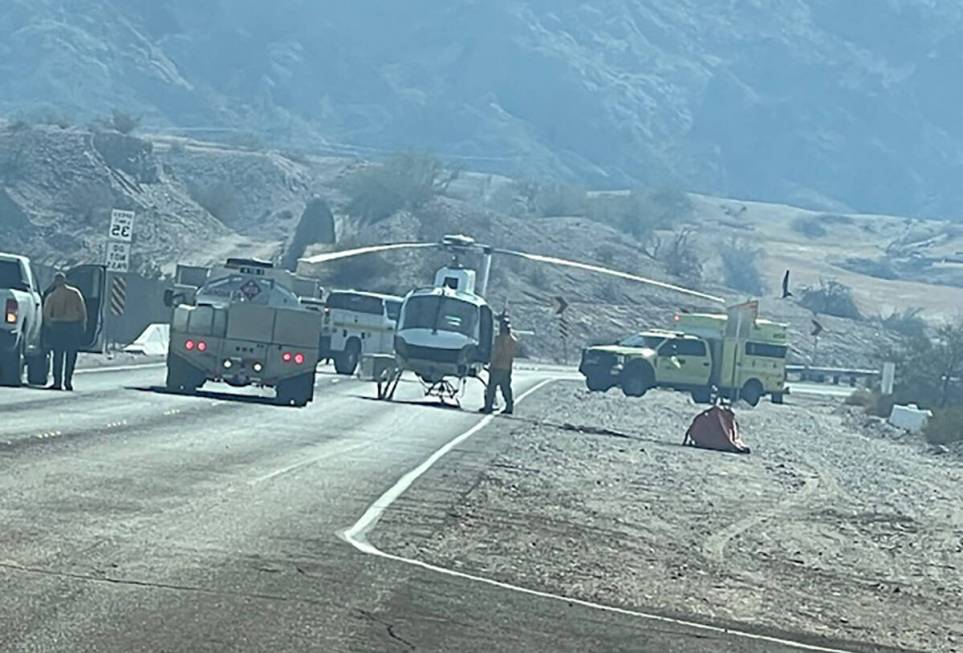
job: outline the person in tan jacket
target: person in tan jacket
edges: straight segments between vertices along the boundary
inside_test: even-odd
[[[512,374],[514,360],[518,352],[518,341],[511,331],[511,325],[507,315],[502,315],[500,323],[500,333],[495,339],[489,373],[489,380],[485,393],[485,403],[480,412],[485,413],[493,413],[496,390],[500,390],[506,405],[503,414],[512,415],[514,408],[514,399],[512,385]]]
[[[79,349],[82,343],[86,328],[87,316],[86,302],[80,290],[67,284],[65,275],[59,272],[54,278],[53,289],[44,301],[43,318],[49,340],[48,344],[53,351],[54,381],[51,387],[58,390],[62,389],[73,390],[72,379]]]

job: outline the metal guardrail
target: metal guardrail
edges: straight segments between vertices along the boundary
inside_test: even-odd
[[[799,365],[786,365],[787,376],[793,375],[804,381],[826,382],[828,381],[835,385],[839,385],[843,381],[848,381],[849,385],[855,386],[857,381],[861,379],[865,380],[879,378],[882,373],[878,370],[831,367],[819,367]]]

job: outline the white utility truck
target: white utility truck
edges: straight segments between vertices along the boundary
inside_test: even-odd
[[[322,359],[333,359],[336,371],[343,375],[353,375],[363,355],[393,354],[394,336],[403,298],[389,295],[351,290],[334,290],[329,293],[324,303],[324,319],[320,346]]]
[[[278,402],[285,405],[304,406],[313,399],[322,315],[311,303],[321,294],[316,283],[263,261],[233,258],[203,274],[203,268],[179,266],[177,287],[166,294],[165,303],[174,307],[167,363],[167,387],[170,391],[192,393],[209,381],[223,382],[235,387],[254,386],[275,388]]]

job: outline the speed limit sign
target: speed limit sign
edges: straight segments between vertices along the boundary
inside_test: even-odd
[[[111,213],[111,220],[108,235],[109,240],[129,243],[132,242],[133,225],[135,214],[133,211],[121,210],[114,209]]]

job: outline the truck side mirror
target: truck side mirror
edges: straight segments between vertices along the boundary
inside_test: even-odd
[[[165,306],[169,308],[174,306],[174,291],[171,289],[165,289],[163,295],[163,301]]]

